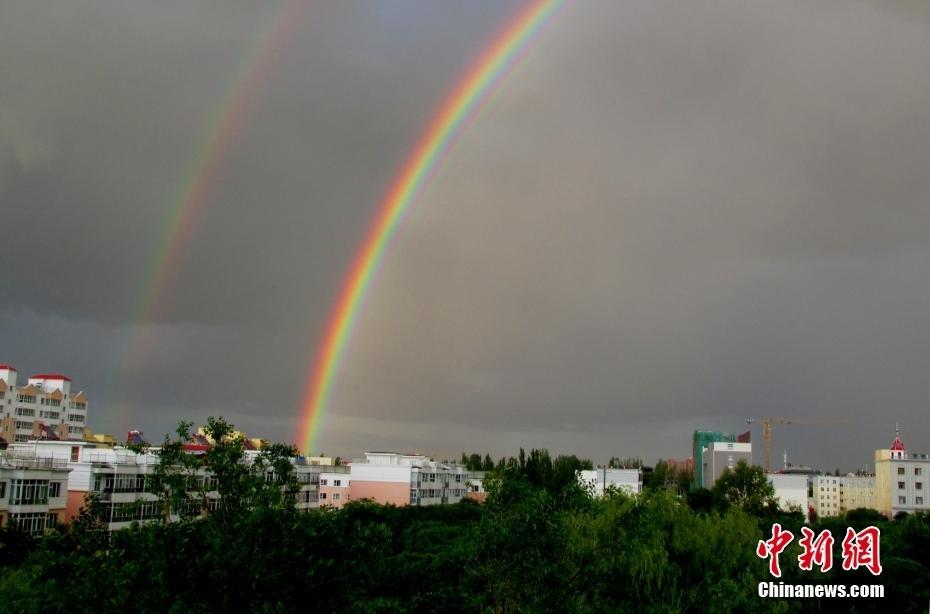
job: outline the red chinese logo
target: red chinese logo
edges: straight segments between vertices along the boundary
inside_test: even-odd
[[[775,577],[781,577],[781,572],[778,558],[780,554],[794,539],[794,535],[790,531],[782,530],[781,524],[775,523],[772,528],[772,537],[768,540],[759,540],[756,553],[762,559],[769,558],[769,569],[771,574]]]
[[[833,550],[834,538],[829,530],[825,530],[815,537],[814,531],[807,527],[802,527],[801,531],[803,535],[798,544],[803,548],[803,552],[798,557],[800,570],[811,571],[814,564],[818,565],[821,572],[825,573],[833,567]]]
[[[880,548],[880,529],[870,526],[857,533],[853,528],[847,528],[846,535],[842,542],[842,569],[847,571],[865,567],[874,575],[880,575],[882,571],[879,552]],[[833,566],[833,547],[835,542],[830,530],[825,530],[818,534],[808,527],[801,527],[802,537],[797,541],[803,552],[797,557],[800,570],[811,571],[816,564],[822,573],[830,571]],[[776,522],[772,527],[772,538],[758,541],[756,555],[763,559],[769,559],[769,571],[775,577],[781,577],[779,556],[794,539],[793,533],[784,529]]]
[[[845,571],[866,567],[874,575],[879,575],[882,571],[879,555],[880,530],[872,525],[857,533],[852,527],[848,528],[842,543],[843,562],[842,566]]]

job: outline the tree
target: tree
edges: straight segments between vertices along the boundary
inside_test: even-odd
[[[778,508],[774,493],[774,488],[767,478],[762,468],[757,466],[751,466],[744,460],[740,460],[734,469],[725,469],[714,485],[712,491],[715,505],[722,510],[730,506],[738,507],[747,512],[758,516],[770,514]]]

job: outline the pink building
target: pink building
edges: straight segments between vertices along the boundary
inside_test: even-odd
[[[382,504],[405,505],[414,505],[418,506],[459,502],[466,494],[467,473],[464,467],[450,463],[440,463],[421,455],[407,455],[389,452],[368,452],[363,460],[354,461],[351,465],[350,484],[350,500],[369,499]]]

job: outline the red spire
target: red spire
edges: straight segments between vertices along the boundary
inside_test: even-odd
[[[896,436],[891,446],[890,451],[907,451],[903,443],[900,438]]]

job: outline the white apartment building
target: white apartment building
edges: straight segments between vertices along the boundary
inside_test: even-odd
[[[812,490],[813,498],[813,507],[819,517],[838,516],[854,509],[861,508],[876,509],[876,476],[834,476],[824,475],[814,477]]]
[[[73,393],[71,389],[71,379],[66,375],[50,373],[36,374],[29,378],[24,386],[19,386],[17,369],[7,364],[0,364],[0,436],[10,443],[21,442],[43,437],[57,437],[63,440],[82,440],[87,418],[88,401],[84,391]]]
[[[748,464],[752,465],[752,448],[751,443],[728,442],[712,442],[702,450],[702,472],[703,488],[711,489],[725,469],[734,470],[739,460],[745,460]]]
[[[95,495],[103,507],[109,530],[116,530],[130,526],[134,522],[151,521],[162,517],[162,509],[158,506],[156,495],[148,492],[148,479],[158,462],[157,449],[152,449],[141,455],[120,445],[115,447],[87,442],[35,440],[25,443],[13,444],[7,452],[20,458],[60,467],[65,473],[66,492],[62,491],[61,521],[68,522],[78,516],[89,494]],[[318,486],[321,467],[309,465],[294,458],[295,475],[300,488],[296,496],[295,504],[298,510],[306,510],[318,507]],[[198,488],[206,487],[207,509],[214,509],[220,493],[210,489],[214,478],[206,471],[200,471],[193,477]],[[258,455],[258,451],[246,451],[246,459],[249,463]]]
[[[376,502],[385,504],[421,506],[457,502],[466,496],[467,469],[458,464],[436,462],[423,455],[410,455],[391,452],[366,452],[365,458],[353,461],[350,466],[350,495],[352,500],[370,499]]]
[[[924,453],[908,453],[897,433],[890,449],[880,449],[875,451],[875,471],[876,475],[875,508],[891,518],[901,512],[910,513],[930,510],[930,494],[928,484],[928,475],[930,475],[930,457]]]
[[[66,505],[69,470],[64,462],[58,462],[51,459],[37,459],[28,455],[22,456],[13,450],[0,451],[0,527],[14,527],[33,535],[40,535],[55,525],[66,521]]]
[[[602,497],[607,489],[612,488],[623,491],[629,494],[638,494],[642,492],[642,473],[640,469],[614,469],[603,467],[593,470],[580,470],[578,478],[582,485],[589,486],[593,489],[593,496]]]

